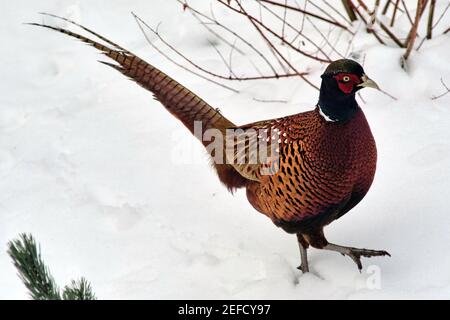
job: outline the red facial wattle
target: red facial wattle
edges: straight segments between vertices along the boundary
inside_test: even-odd
[[[357,75],[348,73],[339,73],[338,75],[334,76],[338,84],[339,89],[346,94],[348,94],[352,92],[354,87],[355,86],[362,82],[361,81],[359,77]]]

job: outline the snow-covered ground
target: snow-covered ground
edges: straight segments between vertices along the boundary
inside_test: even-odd
[[[317,100],[317,92],[298,80],[282,80],[239,84],[242,94],[235,94],[182,71],[149,47],[130,14],[132,10],[154,26],[162,20],[161,33],[205,65],[221,64],[220,58],[212,54],[203,29],[174,1],[84,1],[78,0],[10,1],[0,0],[1,21],[0,148],[0,299],[26,299],[27,293],[6,253],[6,243],[22,232],[31,232],[41,244],[44,258],[60,286],[83,275],[89,280],[100,299],[242,298],[293,299],[337,298],[359,299],[380,298],[450,298],[450,95],[434,100],[429,99],[444,91],[440,78],[450,85],[449,36],[437,31],[434,39],[412,54],[408,74],[398,66],[402,50],[379,45],[372,37],[362,33],[355,38],[354,50],[365,54],[365,70],[383,89],[398,97],[397,102],[370,88],[363,92],[363,107],[377,142],[379,153],[378,171],[372,188],[360,206],[325,229],[328,239],[340,244],[388,250],[393,257],[365,259],[363,273],[359,273],[351,260],[334,253],[310,249],[311,274],[302,275],[297,269],[299,255],[295,237],[284,233],[249,205],[243,191],[230,195],[214,175],[202,148],[190,135],[150,94],[115,71],[96,62],[100,57],[95,50],[61,35],[21,24],[42,19],[37,13],[45,11],[73,18],[135,52],[190,88],[238,124],[304,111],[312,108]],[[302,69],[307,63],[317,84],[324,65],[298,60]],[[254,99],[284,99],[289,103],[260,103]],[[45,18],[46,22],[64,24]],[[440,25],[448,26],[449,18]]]

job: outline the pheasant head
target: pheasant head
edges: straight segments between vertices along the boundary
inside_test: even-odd
[[[322,80],[318,105],[321,112],[327,121],[335,122],[348,120],[357,111],[358,105],[355,99],[355,93],[359,90],[365,87],[370,87],[379,89],[377,84],[366,75],[362,66],[355,61],[348,59],[343,59],[332,62],[321,76]]]

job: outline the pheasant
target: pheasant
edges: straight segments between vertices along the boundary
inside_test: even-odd
[[[361,65],[349,59],[343,59],[332,62],[321,76],[322,80],[318,102],[313,110],[281,118],[257,122],[238,127],[192,92],[164,73],[127,50],[91,30],[70,20],[55,16],[79,27],[100,41],[95,41],[79,34],[59,27],[36,23],[30,24],[57,31],[80,40],[98,49],[115,63],[101,62],[115,69],[153,93],[154,97],[176,118],[182,122],[205,146],[214,160],[212,164],[220,180],[231,192],[245,187],[248,200],[256,210],[270,218],[276,226],[291,234],[296,234],[302,264],[297,268],[304,272],[309,272],[307,251],[309,247],[334,251],[350,257],[356,264],[360,272],[362,268],[361,257],[390,256],[387,251],[362,249],[337,245],[327,241],[324,235],[324,227],[348,212],[362,200],[371,186],[376,168],[377,153],[374,139],[364,114],[355,99],[355,93],[365,87],[379,88],[375,82],[367,77]],[[266,160],[250,161],[249,150],[255,145],[269,147]],[[211,150],[210,139],[205,139],[204,134],[212,129],[219,146]],[[220,161],[218,155],[225,152],[228,156],[226,161]],[[228,130],[238,130],[238,134],[228,138]],[[252,137],[252,141],[239,139],[243,134]],[[198,124],[201,128],[198,135]]]

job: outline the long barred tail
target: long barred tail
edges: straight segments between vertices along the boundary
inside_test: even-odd
[[[235,127],[235,125],[223,116],[221,114],[192,92],[164,73],[127,50],[94,32],[82,26],[77,24],[86,31],[97,37],[109,45],[107,46],[76,33],[65,29],[48,25],[36,23],[29,24],[54,30],[75,38],[92,46],[99,50],[108,57],[118,63],[118,65],[101,61],[101,63],[105,64],[117,70],[154,94],[154,95],[166,108],[171,113],[178,119],[193,133],[195,121],[201,121],[204,129],[213,128],[223,129]],[[72,22],[67,19],[61,18],[67,21]]]
[[[233,123],[224,117],[216,110],[192,92],[164,73],[127,50],[89,29],[70,20],[58,16],[50,15],[68,22],[77,26],[106,43],[105,45],[74,32],[65,29],[44,24],[34,23],[28,24],[54,30],[75,38],[92,46],[99,50],[105,55],[117,63],[101,62],[117,70],[154,94],[155,98],[161,102],[167,110],[183,123],[194,134],[194,122],[201,121],[203,130],[214,128],[221,130],[236,127]],[[221,181],[231,190],[245,186],[247,182],[230,164],[213,164]],[[197,137],[205,146],[211,142],[205,142],[199,137]]]

